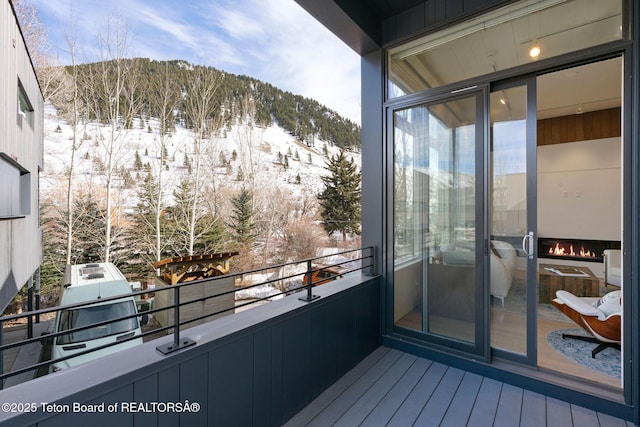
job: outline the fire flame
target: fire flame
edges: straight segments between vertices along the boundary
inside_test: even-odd
[[[595,253],[582,247],[580,249],[576,254],[572,245],[571,244],[569,250],[563,247],[562,248],[557,242],[555,246],[549,249],[549,254],[559,256],[569,256],[592,257],[596,257]]]

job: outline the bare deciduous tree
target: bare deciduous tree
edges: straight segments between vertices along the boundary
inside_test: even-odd
[[[179,102],[179,86],[169,73],[167,64],[165,64],[164,72],[160,78],[154,81],[150,89],[153,94],[151,98],[155,104],[152,110],[157,111],[158,127],[152,127],[156,152],[157,161],[155,167],[155,194],[151,195],[150,200],[153,200],[150,207],[153,211],[153,224],[148,225],[153,230],[155,261],[159,261],[162,256],[163,246],[169,243],[171,239],[163,239],[161,225],[161,217],[165,204],[164,197],[166,181],[164,171],[169,153],[168,148],[171,142],[174,119],[174,114]],[[177,151],[179,147],[175,146],[172,151]]]
[[[193,250],[196,237],[196,225],[199,219],[199,213],[203,212],[202,205],[202,193],[205,182],[204,178],[205,172],[212,164],[210,161],[211,157],[208,153],[214,144],[221,125],[221,116],[219,110],[219,103],[216,95],[220,85],[221,75],[211,68],[203,67],[196,67],[193,72],[191,81],[187,91],[185,102],[185,116],[193,131],[192,172],[189,177],[192,193],[190,197],[189,217],[187,226],[188,240],[187,251],[189,255],[193,255]]]
[[[139,106],[137,97],[140,79],[138,61],[127,59],[130,43],[127,26],[118,15],[108,18],[105,32],[98,36],[98,43],[101,60],[94,68],[96,72],[93,76],[95,85],[93,86],[100,104],[100,113],[104,115],[108,126],[108,135],[103,140],[105,176],[105,208],[104,261],[109,263],[112,246],[115,236],[112,235],[113,224],[118,220],[117,203],[115,205],[114,182],[117,177],[118,167],[126,154],[122,149],[128,126],[135,115]]]
[[[262,142],[262,130],[256,126],[256,111],[255,100],[246,95],[242,100],[241,111],[243,115],[239,117],[239,122],[233,134],[233,138],[238,146],[239,157],[245,180],[252,193],[256,193],[256,177],[260,170],[262,162],[262,152],[260,149]]]
[[[84,130],[79,138],[80,112],[81,108],[79,92],[76,41],[76,31],[75,20],[72,18],[69,23],[68,30],[65,31],[65,37],[71,61],[71,84],[68,91],[63,92],[67,95],[64,104],[68,107],[67,116],[68,122],[72,128],[72,144],[70,152],[69,165],[67,169],[67,195],[66,200],[67,224],[66,264],[71,264],[74,224],[74,203],[73,199],[75,164],[76,155],[84,140]]]

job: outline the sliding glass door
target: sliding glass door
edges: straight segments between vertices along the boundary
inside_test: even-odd
[[[489,161],[490,176],[489,207],[489,227],[490,241],[489,264],[490,312],[490,340],[494,355],[536,365],[536,296],[537,264],[535,243],[537,222],[536,201],[536,137],[535,78],[505,85],[493,85],[490,97],[490,138]]]
[[[488,357],[485,342],[486,319],[485,312],[485,253],[483,208],[484,202],[484,156],[486,91],[473,89],[471,91],[392,111],[394,150],[393,154],[394,282],[394,322],[397,327],[428,341],[478,356]]]

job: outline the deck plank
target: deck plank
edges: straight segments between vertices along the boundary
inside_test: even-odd
[[[450,406],[454,396],[459,388],[466,371],[455,368],[449,367],[431,397],[427,402],[420,415],[416,421],[416,425],[423,426],[437,426],[441,425],[444,416]]]
[[[524,390],[523,395],[520,427],[535,427],[544,426],[546,423],[546,403],[545,396],[528,390]]]
[[[502,388],[502,383],[496,380],[486,378],[484,377],[475,403],[467,424],[468,427],[483,427],[493,425]]]
[[[507,384],[503,384],[502,390],[498,406],[494,423],[494,427],[511,427],[520,425],[523,391],[524,389]]]
[[[313,426],[325,426],[332,425],[377,381],[387,370],[391,368],[404,353],[393,349],[386,354],[362,376],[342,393],[312,420],[308,425]]]
[[[378,404],[414,363],[418,357],[404,353],[384,374],[364,393],[358,399],[333,426],[339,427],[342,426],[349,427],[361,424],[364,420],[375,408]]]
[[[570,404],[553,398],[547,397],[546,400],[546,423],[547,427],[563,427],[572,425],[572,418]]]
[[[596,411],[575,405],[570,405],[571,409],[573,425],[583,427],[599,427],[600,425]]]
[[[601,427],[627,427],[627,422],[624,420],[605,414],[601,413],[596,413]],[[631,425],[633,423],[628,423]]]
[[[472,373],[466,372],[459,387],[454,396],[441,424],[444,427],[459,427],[467,424],[469,419],[479,392],[482,383],[483,377]]]
[[[361,377],[367,373],[369,369],[373,366],[391,350],[389,347],[380,346],[332,385],[306,407],[287,422],[284,426],[295,426],[306,425],[332,402]]]
[[[389,421],[393,416],[403,402],[415,387],[432,363],[429,359],[418,358],[402,377],[394,386],[384,398],[364,420],[362,425],[369,427],[379,427],[386,426]]]
[[[403,403],[398,409],[387,425],[390,427],[405,427],[409,425],[413,425],[423,408],[447,370],[447,366],[434,362],[425,373],[412,391],[407,397]]]

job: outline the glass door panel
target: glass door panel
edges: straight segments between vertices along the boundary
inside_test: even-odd
[[[536,259],[535,255],[536,207],[535,199],[536,183],[536,166],[535,107],[535,83],[530,80],[516,86],[512,85],[494,88],[490,96],[490,110],[491,134],[489,155],[490,171],[489,218],[490,249],[489,254],[490,319],[490,343],[494,354],[533,365],[536,359],[536,330],[535,319],[536,287]]]
[[[483,334],[483,238],[476,239],[476,226],[481,223],[482,192],[477,186],[483,186],[482,175],[482,127],[481,112],[483,93],[478,92],[470,96],[397,110],[393,113],[394,169],[394,325],[428,335],[431,341],[446,340],[448,346],[481,354]]]

